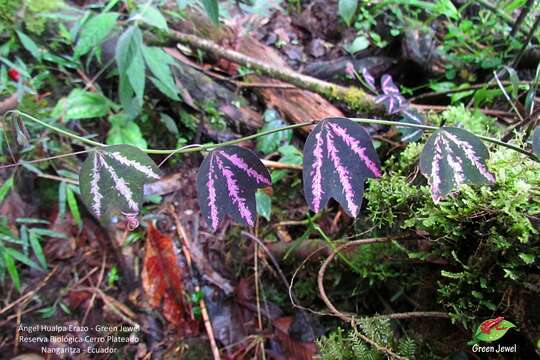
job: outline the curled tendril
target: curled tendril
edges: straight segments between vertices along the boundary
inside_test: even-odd
[[[138,213],[137,212],[131,213],[126,212],[122,212],[122,215],[124,215],[126,219],[127,227],[129,231],[133,231],[138,228],[140,224],[138,219],[137,218]]]

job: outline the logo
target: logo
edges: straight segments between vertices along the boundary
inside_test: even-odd
[[[477,329],[469,345],[472,345],[472,351],[475,353],[479,352],[486,353],[517,353],[517,344],[505,346],[498,344],[498,346],[492,345],[479,345],[480,342],[485,342],[490,343],[498,340],[504,336],[509,329],[517,327],[514,324],[504,319],[504,317],[496,317],[496,318],[487,320],[481,323]]]
[[[473,341],[476,343],[480,341],[485,342],[493,342],[503,337],[509,329],[517,327],[512,323],[504,319],[504,317],[499,317],[487,320],[481,323],[477,329],[473,338]]]

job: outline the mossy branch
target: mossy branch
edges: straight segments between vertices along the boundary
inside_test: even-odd
[[[296,86],[301,89],[307,90],[316,93],[329,99],[343,102],[352,110],[371,112],[378,111],[383,111],[383,107],[375,102],[375,98],[360,88],[354,87],[345,87],[302,74],[287,68],[276,66],[253,58],[236,51],[225,48],[210,40],[204,39],[197,36],[176,31],[171,31],[167,34],[169,38],[167,44],[160,45],[174,45],[177,43],[183,43],[197,49],[203,50],[217,57],[222,58],[243,66],[248,67],[260,74],[275,79],[283,81]]]

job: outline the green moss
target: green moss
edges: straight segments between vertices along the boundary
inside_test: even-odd
[[[520,288],[531,269],[539,263],[540,253],[539,221],[540,207],[540,164],[528,159],[512,150],[500,147],[495,148],[487,165],[496,177],[496,183],[492,186],[464,186],[452,196],[438,204],[433,202],[425,179],[415,169],[421,145],[410,144],[402,153],[389,159],[384,165],[386,169],[385,175],[378,180],[370,180],[365,195],[367,206],[366,214],[375,226],[382,229],[394,228],[393,233],[405,229],[429,239],[427,247],[421,249],[408,245],[402,249],[412,258],[419,259],[436,258],[444,263],[437,284],[438,302],[445,306],[452,316],[467,326],[472,326],[481,314],[489,316],[503,299],[504,292],[511,288]],[[471,117],[471,122],[463,122],[464,126],[483,127],[485,132],[492,132],[489,120],[482,124],[474,124]],[[413,270],[408,275],[413,283],[415,276],[421,275]],[[451,113],[441,115],[450,118]]]
[[[28,0],[24,1],[18,0],[0,0],[0,33],[8,33],[14,31],[18,17],[23,22],[27,31],[38,35],[42,34],[45,29],[47,18],[43,17],[44,13],[53,11],[61,7],[63,1],[59,0]]]
[[[0,35],[6,32],[14,27],[15,15],[17,11],[22,5],[20,0],[0,0]]]
[[[469,131],[478,135],[493,136],[499,135],[501,132],[501,128],[495,118],[486,116],[478,110],[473,111],[466,109],[464,105],[451,106],[441,113],[437,115],[432,115],[429,120],[436,126],[441,126],[443,123],[447,126],[461,127]]]
[[[360,111],[369,110],[368,104],[366,100],[366,93],[362,90],[358,88],[354,87],[350,87],[345,94],[343,101],[347,104],[347,106],[352,110]]]
[[[367,101],[367,94],[363,90],[356,87],[343,88],[339,88],[336,86],[331,86],[325,90],[319,92],[329,99],[332,99],[343,102],[347,105],[350,110],[357,111],[365,111],[372,110],[373,104],[369,101]]]

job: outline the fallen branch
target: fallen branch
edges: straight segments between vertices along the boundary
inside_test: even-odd
[[[187,44],[194,48],[200,49],[212,54],[216,57],[222,58],[252,69],[257,73],[292,84],[301,89],[304,89],[319,94],[329,99],[344,102],[351,110],[368,111],[382,111],[383,107],[379,104],[375,103],[374,97],[361,89],[356,87],[346,87],[338,85],[309,76],[301,74],[288,68],[278,67],[245,55],[239,52],[225,48],[212,41],[189,34],[171,30],[168,34],[169,38],[165,44],[159,44],[163,46],[170,46],[179,43]]]

